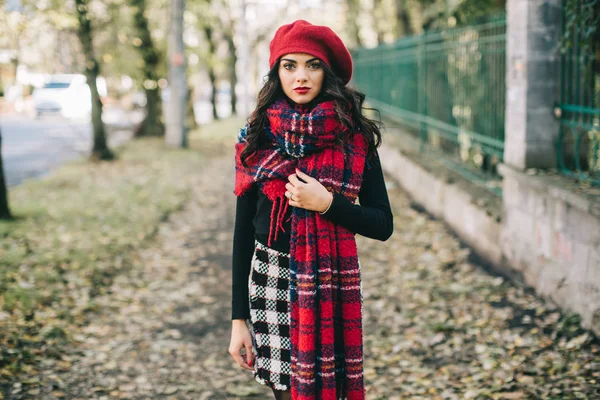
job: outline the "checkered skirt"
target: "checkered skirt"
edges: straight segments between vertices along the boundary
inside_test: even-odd
[[[249,278],[250,321],[256,356],[254,367],[254,377],[260,383],[278,390],[286,391],[291,389],[291,350],[290,327],[290,295],[289,286],[290,272],[289,265],[290,255],[270,248],[255,240],[255,249],[251,264],[251,272]]]

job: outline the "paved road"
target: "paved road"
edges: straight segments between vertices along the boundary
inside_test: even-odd
[[[44,176],[53,169],[69,161],[88,155],[92,145],[92,137],[91,124],[83,121],[68,120],[58,116],[45,116],[37,120],[28,115],[16,114],[0,114],[0,127],[3,139],[2,146],[4,169],[8,186],[18,185],[26,179]],[[142,118],[141,113],[127,114],[120,108],[105,106],[103,117],[109,132],[109,145],[113,147],[129,139],[133,124]],[[194,106],[197,122],[201,124],[212,122],[212,105],[205,100],[196,102]],[[222,97],[219,102],[218,109],[219,115],[223,118],[228,117],[231,113],[228,97]]]
[[[8,187],[18,185],[26,179],[43,176],[61,164],[88,155],[92,144],[92,135],[91,124],[84,121],[71,121],[58,116],[49,116],[36,120],[24,115],[16,114],[1,114],[0,119],[0,128],[2,132],[2,148],[5,173]],[[107,109],[104,118],[109,134],[109,145],[114,146],[120,144],[131,136],[132,118],[119,109]]]

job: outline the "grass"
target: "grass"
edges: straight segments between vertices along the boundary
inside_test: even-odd
[[[72,163],[59,169],[45,179],[29,181],[11,190],[9,200],[15,221],[0,221],[0,386],[21,372],[34,373],[39,360],[52,354],[59,358],[61,345],[68,343],[95,309],[94,298],[105,291],[117,274],[131,267],[135,250],[150,244],[159,225],[173,212],[182,208],[190,198],[192,180],[195,174],[200,174],[207,159],[218,146],[233,145],[235,136],[243,121],[231,119],[209,125],[190,135],[190,149],[168,149],[160,139],[143,139],[132,141],[119,150],[117,160],[111,162],[91,163],[84,160]]]

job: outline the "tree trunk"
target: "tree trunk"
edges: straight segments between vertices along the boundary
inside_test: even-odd
[[[107,160],[114,159],[114,155],[110,150],[107,145],[105,128],[102,119],[102,103],[98,92],[96,80],[100,73],[100,68],[94,54],[93,45],[93,31],[87,7],[90,0],[75,0],[76,10],[79,23],[78,32],[78,36],[85,58],[86,65],[85,74],[87,78],[87,82],[90,88],[92,100],[93,145],[91,159],[96,160]]]
[[[19,57],[20,56],[16,55],[12,58],[11,57],[10,63],[12,66],[12,73],[13,71],[12,79],[11,83],[14,84],[18,81],[16,80],[17,74],[17,72],[19,64]]]
[[[398,38],[406,36],[414,35],[414,32],[411,26],[410,18],[406,4],[406,0],[395,0],[396,10],[396,19],[397,23],[396,28],[396,34]]]
[[[354,41],[356,47],[364,47],[360,35],[360,28],[357,21],[360,15],[360,0],[345,0],[348,8],[347,13],[347,29],[349,29],[349,34],[350,38]]]
[[[217,90],[216,85],[216,78],[214,65],[214,61],[216,50],[216,44],[214,40],[213,34],[213,30],[211,26],[206,23],[203,28],[205,34],[209,45],[209,61],[207,64],[207,70],[212,89],[211,96],[211,102],[213,110],[213,119],[218,121],[219,117],[217,111],[217,103],[216,94]]]
[[[215,121],[220,119],[219,118],[217,110],[217,102],[216,91],[217,93],[216,84],[216,78],[213,67],[208,67],[208,70],[209,80],[211,84],[212,89],[211,94],[211,103],[213,111],[213,118]]]
[[[230,82],[231,104],[231,112],[233,116],[237,115],[237,96],[236,92],[237,80],[237,74],[236,70],[237,60],[236,47],[233,39],[233,35],[230,31],[225,34],[225,39],[228,44],[229,50],[231,55],[229,69],[230,67]]]
[[[373,22],[373,28],[377,35],[377,44],[380,45],[385,42],[385,31],[381,28],[382,24],[378,22],[385,17],[383,8],[382,0],[373,0],[372,9],[372,13],[371,17]]]
[[[192,85],[188,85],[187,100],[186,105],[187,109],[186,114],[186,120],[185,124],[186,128],[186,131],[195,130],[193,129],[199,128],[195,118],[194,107],[194,89]]]
[[[5,179],[4,174],[2,154],[2,135],[0,131],[0,219],[4,220],[13,219],[9,208],[8,201],[8,193]]]
[[[188,142],[187,133],[185,127],[187,88],[186,68],[185,47],[183,39],[183,35],[185,0],[171,0],[171,14],[169,38],[169,75],[170,93],[168,107],[167,127],[165,141],[168,146],[175,147],[188,147]]]
[[[138,48],[141,56],[144,62],[143,73],[143,85],[146,96],[146,115],[139,128],[136,132],[136,136],[164,136],[165,132],[165,127],[162,118],[162,106],[160,90],[158,83],[158,74],[157,70],[160,60],[160,55],[158,50],[153,43],[146,14],[146,0],[130,0],[130,4],[134,11],[134,25],[142,44]]]
[[[136,132],[136,136],[164,136],[165,128],[162,119],[162,104],[159,86],[153,89],[145,88],[147,102],[146,103],[146,115],[143,121],[142,121],[140,129]]]

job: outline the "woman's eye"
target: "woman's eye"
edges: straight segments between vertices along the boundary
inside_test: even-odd
[[[291,70],[294,66],[293,64],[284,64],[284,68],[287,70]]]
[[[321,67],[320,64],[321,63],[312,63],[314,64],[310,64],[309,68],[314,69],[319,69]]]

